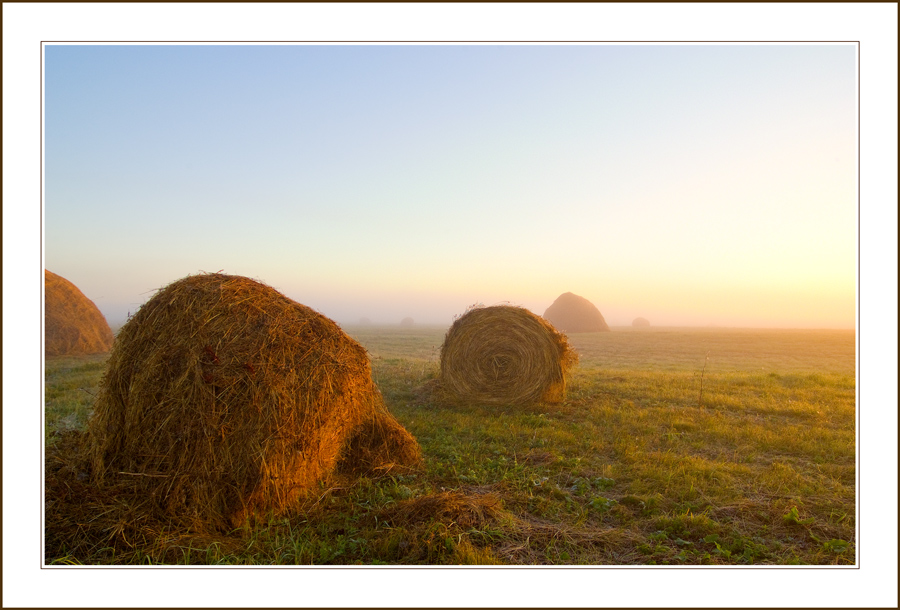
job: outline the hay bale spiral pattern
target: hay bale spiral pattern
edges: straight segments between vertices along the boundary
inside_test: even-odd
[[[487,307],[477,306],[471,308],[454,322],[446,334],[441,350],[440,363],[440,385],[443,392],[451,399],[496,405],[505,404],[526,404],[538,401],[557,402],[564,399],[567,372],[577,361],[577,356],[564,335],[560,333],[547,321],[524,308],[505,305]]]

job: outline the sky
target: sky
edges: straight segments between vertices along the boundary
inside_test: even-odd
[[[624,326],[640,315],[656,326],[855,328],[857,276],[857,46],[843,44],[128,45],[44,45],[44,267],[74,282],[115,326],[164,286],[187,275],[218,271],[255,278],[340,323],[397,323],[406,316],[419,323],[448,324],[472,303],[523,305],[540,315],[561,293],[572,292],[593,301],[611,326]]]

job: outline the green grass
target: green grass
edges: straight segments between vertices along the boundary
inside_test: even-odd
[[[149,533],[148,544],[129,550],[103,549],[51,558],[58,563],[299,564],[520,564],[791,565],[853,564],[855,560],[855,338],[852,332],[707,329],[616,329],[611,333],[574,334],[569,338],[582,356],[562,404],[498,408],[478,404],[436,407],[420,389],[437,375],[439,351],[445,327],[349,327],[345,330],[366,346],[373,358],[373,375],[393,413],[421,443],[426,463],[422,474],[360,480],[323,492],[296,515],[212,539],[161,531]],[[47,436],[51,443],[56,431],[84,425],[102,370],[103,358],[47,361]],[[399,518],[400,508],[450,492],[485,510],[467,521],[464,508]]]
[[[48,360],[45,369],[45,443],[52,444],[55,438],[55,433],[70,430],[79,430],[84,428],[93,405],[100,379],[105,368],[106,354],[75,357],[65,357]]]

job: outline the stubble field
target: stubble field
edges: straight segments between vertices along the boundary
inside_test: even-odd
[[[571,334],[569,338],[580,356],[563,403],[501,408],[476,404],[434,405],[422,388],[438,374],[440,346],[447,327],[347,326],[343,329],[369,350],[375,379],[390,410],[419,441],[426,459],[422,472],[345,482],[323,489],[292,516],[214,536],[168,530],[165,524],[147,525],[139,538],[122,545],[114,532],[91,532],[46,546],[48,564],[241,564],[710,565],[823,565],[856,563],[856,424],[855,335],[853,331],[755,330],[700,328],[614,328],[612,333]],[[45,442],[51,447],[68,432],[84,429],[103,373],[105,356],[47,360],[45,371]]]

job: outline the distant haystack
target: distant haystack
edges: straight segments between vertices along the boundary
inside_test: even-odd
[[[414,326],[415,323],[413,318],[411,317],[406,317],[401,320],[400,325],[404,327],[410,327]]]
[[[552,323],[556,329],[568,333],[591,332],[608,332],[610,329],[597,307],[588,300],[571,292],[567,292],[559,296],[545,312],[543,317]]]
[[[438,394],[452,402],[458,401],[498,405],[523,405],[538,401],[559,402],[564,400],[567,374],[577,361],[577,355],[568,343],[565,335],[560,333],[547,321],[524,308],[504,305],[487,307],[479,306],[471,308],[454,322],[446,334],[441,350]]]
[[[634,327],[648,327],[651,325],[648,319],[642,317],[638,317],[633,320],[632,325]]]
[[[370,318],[366,317],[361,317],[359,321],[359,325],[368,326],[372,324],[372,320]]]
[[[100,353],[109,351],[113,342],[113,334],[106,320],[94,303],[90,300],[73,284],[60,276],[45,270],[45,301],[44,305],[45,325],[45,357],[80,354]]]

